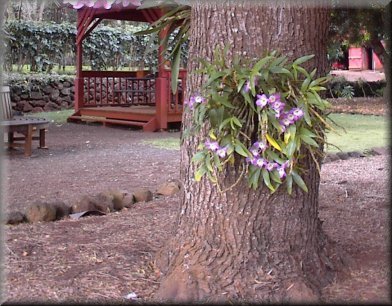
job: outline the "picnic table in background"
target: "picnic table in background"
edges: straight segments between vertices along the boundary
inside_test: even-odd
[[[4,132],[8,134],[7,140],[5,144],[8,148],[23,147],[24,149],[24,155],[27,157],[32,155],[32,144],[33,140],[39,140],[39,148],[46,148],[45,137],[46,130],[49,126],[49,121],[43,118],[28,117],[22,116],[14,116],[14,110],[13,112],[10,96],[10,91],[9,86],[2,86],[0,97],[2,110],[2,119],[0,124]],[[37,131],[39,135],[36,135]]]

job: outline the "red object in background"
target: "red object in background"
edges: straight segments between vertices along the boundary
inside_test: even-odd
[[[344,64],[339,62],[340,61],[335,61],[334,63],[333,61],[331,68],[334,70],[342,70],[346,69],[345,65]]]
[[[350,47],[349,50],[349,70],[367,70],[368,68],[368,62],[366,54],[366,49],[362,47]]]
[[[357,47],[350,47],[348,51],[349,51],[349,70],[383,70],[383,66],[378,57],[371,48]]]
[[[383,71],[383,66],[379,58],[373,50],[373,69],[375,70],[379,70]]]

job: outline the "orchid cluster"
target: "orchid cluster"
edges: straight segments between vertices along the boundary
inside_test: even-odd
[[[212,152],[217,154],[220,158],[225,158],[227,154],[228,148],[228,146],[222,147],[221,147],[217,141],[211,141],[210,139],[206,139],[208,140],[205,143],[205,147]]]
[[[122,4],[123,7],[126,7],[130,5],[137,7],[141,5],[141,1],[139,0],[65,0],[62,2],[66,3],[70,3],[73,7],[75,9],[79,9],[85,6],[87,7],[100,8],[110,9],[114,4]]]
[[[189,100],[184,101],[184,104],[189,107],[189,108],[193,110],[197,104],[199,104],[206,103],[206,99],[199,94],[195,94],[197,95],[191,96]]]
[[[283,133],[287,127],[293,124],[303,117],[304,114],[301,108],[295,107],[288,111],[284,111],[286,104],[281,101],[281,97],[279,93],[276,94],[271,94],[269,97],[265,94],[257,94],[257,98],[255,103],[257,107],[261,110],[269,107],[275,113],[275,117],[279,120]]]
[[[299,65],[313,57],[305,56],[289,64],[285,56],[277,57],[275,52],[257,61],[253,66],[240,64],[228,67],[224,59],[218,57],[210,63],[204,61],[201,72],[207,74],[209,78],[200,93],[194,94],[184,103],[191,112],[194,125],[191,129],[201,134],[207,126],[207,139],[198,146],[198,150],[191,160],[199,166],[195,174],[195,180],[199,182],[204,175],[217,185],[220,191],[222,182],[217,175],[225,168],[235,166],[236,171],[240,170],[238,179],[234,184],[238,183],[244,174],[247,178],[249,187],[256,189],[263,184],[274,193],[282,184],[286,184],[287,192],[291,195],[293,182],[306,192],[308,188],[301,176],[304,170],[301,160],[303,156],[303,146],[307,150],[319,169],[316,156],[322,153],[320,143],[324,142],[325,112],[329,104],[319,96],[318,92],[325,89],[320,85],[328,82],[326,77],[313,79],[315,72],[309,73]],[[232,185],[222,191],[232,188]]]
[[[253,157],[248,157],[246,158],[246,162],[256,167],[261,169],[265,169],[269,172],[271,172],[275,170],[277,171],[280,179],[282,179],[286,177],[286,170],[285,170],[289,165],[289,161],[287,160],[281,164],[277,163],[278,162],[271,161],[263,157],[262,156],[261,154],[266,150],[268,145],[265,143],[260,141],[256,141],[251,147],[249,151],[251,152],[252,156]]]

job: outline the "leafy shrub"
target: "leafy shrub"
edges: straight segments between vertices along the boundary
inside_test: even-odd
[[[20,21],[13,21],[5,23],[3,31],[5,31],[4,40],[5,56],[4,67],[6,71],[12,71],[12,64],[18,65],[18,72],[25,65],[30,65],[30,70],[36,72],[51,71],[55,65],[64,66],[69,62],[75,63],[76,43],[76,28],[75,24],[64,23],[60,24],[48,22]],[[133,35],[133,33],[142,29],[142,27],[130,26],[119,28],[115,28],[104,26],[98,26],[85,40],[83,44],[83,50],[84,64],[89,65],[94,69],[106,69],[110,67],[117,69],[128,64],[151,67],[156,66],[157,62],[157,50],[148,45],[156,45],[158,41],[150,40],[147,36]],[[153,56],[145,56],[148,50],[152,50]]]
[[[45,86],[50,85],[57,83],[67,81],[73,85],[75,77],[71,76],[63,75],[39,73],[33,74],[5,73],[2,77],[3,83],[11,87],[12,92],[24,93],[29,94],[37,89],[38,91],[42,90]]]
[[[382,96],[383,90],[386,86],[386,82],[382,81],[368,82],[361,79],[357,81],[348,81],[343,77],[335,77],[331,79],[328,85],[326,94],[328,98],[336,98],[341,97],[345,98],[360,97],[377,97]]]

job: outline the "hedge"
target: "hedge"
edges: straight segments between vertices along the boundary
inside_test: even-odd
[[[386,85],[386,80],[369,82],[363,80],[353,81],[349,81],[342,77],[334,77],[328,84],[326,94],[327,98],[333,98],[344,97],[348,98],[355,97],[383,97],[383,91]]]
[[[29,65],[31,70],[35,72],[51,71],[55,65],[62,66],[75,63],[75,51],[76,28],[75,24],[64,23],[60,24],[49,22],[23,21],[11,21],[4,24],[5,37],[4,42],[5,54],[4,69],[7,71],[12,71],[12,65],[16,65],[20,68],[24,65]],[[112,27],[100,25],[88,36],[84,42],[83,47],[84,64],[90,65],[92,69],[98,69],[102,70],[110,68],[117,69],[123,66],[132,65],[136,67],[144,66],[147,67],[156,67],[157,57],[156,45],[157,41],[148,36],[139,36],[132,34],[144,28],[140,26]]]

